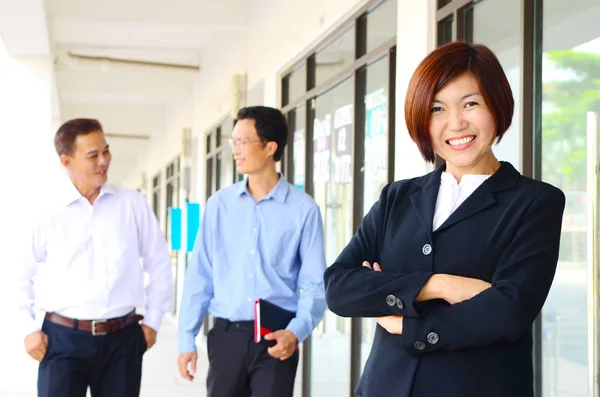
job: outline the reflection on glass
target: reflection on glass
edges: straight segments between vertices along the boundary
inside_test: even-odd
[[[303,105],[294,110],[294,125],[292,126],[293,148],[293,182],[295,186],[302,190],[305,190],[306,154],[306,107]]]
[[[389,39],[396,36],[397,32],[397,0],[387,0],[369,13],[367,17],[367,52],[371,51]]]
[[[219,163],[219,189],[223,188],[230,185],[234,182],[234,173],[235,175],[233,155],[227,143],[232,135],[234,125],[233,124],[233,119],[229,118],[221,125],[220,132],[220,144],[223,148],[222,152],[218,154],[217,158]]]
[[[325,82],[334,75],[353,63],[355,58],[355,26],[353,23],[349,28],[340,35],[332,40],[322,49],[317,52],[315,57],[316,65],[316,84],[317,86]]]
[[[451,0],[438,0],[437,3],[437,8],[440,9],[451,2]]]
[[[477,3],[470,10],[471,17],[465,17],[465,22],[473,25],[464,27],[466,34],[473,34],[468,39],[476,43],[483,43],[491,49],[497,56],[504,70],[511,87],[515,103],[514,113],[511,126],[503,137],[501,142],[493,147],[493,151],[498,159],[509,162],[518,170],[522,170],[521,157],[521,146],[522,136],[520,115],[521,102],[521,69],[522,49],[520,35],[521,30],[520,26],[521,0],[507,0],[499,1],[491,0]]]
[[[347,79],[331,90],[316,99],[315,118],[313,122],[313,176],[314,198],[320,208],[324,223],[326,260],[330,266],[352,237],[353,159],[353,141],[354,137],[353,118],[353,99],[354,85],[352,79]],[[350,384],[350,319],[339,317],[327,310],[323,320],[312,335],[312,379],[311,389],[313,397],[347,397]]]
[[[219,169],[220,173],[219,178],[219,190],[230,185],[234,182],[234,165],[233,154],[229,148],[225,147],[222,152],[217,155],[217,158],[219,162]]]
[[[587,337],[587,282],[586,277],[587,257],[586,202],[587,198],[586,183],[586,112],[591,111],[600,111],[600,26],[597,22],[600,17],[600,8],[597,2],[587,0],[577,3],[556,3],[548,9],[544,4],[544,44],[542,81],[543,89],[542,114],[542,176],[544,180],[557,186],[565,192],[567,200],[563,221],[559,262],[555,279],[543,312],[543,397],[572,396],[587,396],[587,367],[588,353],[597,357],[598,352],[588,352]]]
[[[290,119],[291,123],[289,127],[292,132],[292,158],[291,177],[288,176],[290,182],[293,182],[294,186],[305,191],[306,153],[306,106],[302,105],[297,108],[290,111]],[[295,381],[294,393],[293,397],[298,397],[302,396],[302,390],[303,368],[302,362],[305,351],[305,345],[301,345],[300,350],[299,361]]]
[[[453,18],[454,17],[450,16],[438,22],[437,31],[437,45],[440,46],[452,42],[452,36]]]
[[[289,94],[288,103],[292,103],[298,98],[302,96],[306,92],[307,78],[307,74],[306,67],[305,65],[293,71],[287,76],[288,82],[288,89]]]
[[[366,214],[377,200],[382,189],[388,182],[388,84],[389,59],[387,56],[366,67],[366,95],[364,99],[365,113],[365,135],[364,146],[365,154],[363,170],[364,182],[364,203],[363,214]],[[361,368],[363,368],[371,348],[375,330],[376,322],[372,319],[362,319],[361,352]]]

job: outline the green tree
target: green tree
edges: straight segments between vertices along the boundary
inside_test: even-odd
[[[586,151],[587,139],[586,112],[591,111],[600,111],[600,54],[595,54],[570,50],[557,50],[547,52],[544,57],[544,69],[552,65],[560,74],[560,78],[548,81],[544,78],[543,90],[544,100],[542,126],[543,179],[559,186],[564,190],[585,190],[586,184]]]

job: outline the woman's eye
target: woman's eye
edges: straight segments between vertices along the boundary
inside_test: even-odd
[[[478,105],[478,103],[476,102],[469,102],[464,106],[468,107],[472,107]]]
[[[438,112],[444,110],[440,107],[433,107],[432,109],[431,107],[431,112]]]

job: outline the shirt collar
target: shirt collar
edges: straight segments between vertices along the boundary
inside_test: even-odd
[[[460,186],[468,185],[478,185],[489,178],[492,175],[482,174],[466,174],[462,176]],[[456,179],[451,173],[447,172],[442,172],[441,177],[441,184],[459,185]]]
[[[69,206],[83,197],[72,182],[70,179],[68,182],[69,187],[66,194],[65,207]],[[96,200],[106,194],[116,195],[116,191],[114,186],[109,184],[105,184],[101,186],[100,192]]]
[[[274,199],[280,203],[284,203],[289,189],[289,185],[282,173],[278,173],[279,179],[277,183],[269,193],[262,200]],[[246,176],[243,181],[239,182],[238,193],[240,196],[244,194],[251,196],[250,192],[248,190],[247,186],[248,180]]]

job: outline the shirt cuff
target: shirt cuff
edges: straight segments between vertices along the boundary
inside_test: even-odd
[[[163,315],[160,311],[154,310],[149,310],[144,313],[144,318],[142,321],[142,323],[150,327],[156,331],[157,332],[158,332],[161,324],[161,322]]]
[[[195,341],[196,338],[194,334],[186,331],[179,331],[179,353],[189,353],[197,351]]]
[[[21,314],[19,323],[18,330],[22,336],[24,340],[30,334],[41,330],[41,323],[43,322],[43,318],[41,321],[36,321],[36,319],[32,317],[28,314]]]
[[[290,322],[286,328],[286,330],[292,331],[296,336],[298,340],[298,344],[302,343],[306,338],[309,334],[309,332],[306,332],[306,326],[301,320],[297,318],[293,318]]]
[[[33,333],[41,330],[41,327],[38,326],[36,322],[32,321],[31,323],[23,324],[21,328],[21,332],[23,339],[23,340],[29,335]]]

